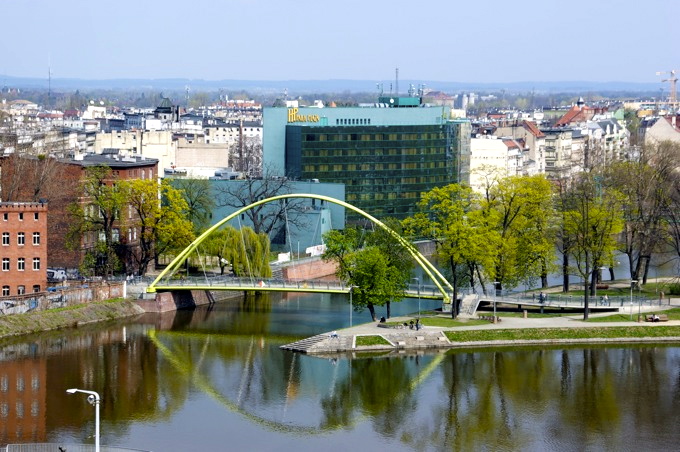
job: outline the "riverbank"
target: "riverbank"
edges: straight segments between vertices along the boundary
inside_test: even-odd
[[[135,302],[130,300],[116,299],[112,300],[85,304],[15,315],[0,316],[0,338],[4,338],[58,329],[77,327],[85,324],[122,318],[143,314],[145,312]]]
[[[408,328],[396,329],[375,322],[371,322],[319,335],[282,346],[283,349],[310,354],[323,355],[352,352],[375,352],[458,348],[574,344],[609,344],[653,342],[680,342],[680,319],[660,323],[644,322],[584,322],[581,315],[570,316],[529,318],[513,317],[502,317],[498,323],[471,321],[469,326],[464,324],[452,327],[434,326],[424,326],[418,330]],[[390,322],[409,323],[413,317],[392,318]],[[647,308],[643,312],[654,312],[672,308],[672,306]],[[358,345],[357,338],[361,338],[358,344],[369,341],[372,345]],[[610,316],[610,313],[596,315],[603,317]]]

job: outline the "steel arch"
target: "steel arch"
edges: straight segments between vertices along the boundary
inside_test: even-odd
[[[147,293],[155,293],[157,284],[169,273],[176,271],[187,257],[193,251],[209,236],[227,222],[244,212],[256,206],[283,199],[298,198],[307,198],[323,200],[349,209],[361,215],[385,230],[391,236],[404,246],[425,272],[432,280],[442,294],[444,303],[450,303],[450,296],[443,286],[447,287],[453,293],[453,288],[443,275],[409,242],[379,220],[362,210],[348,203],[328,196],[313,194],[283,194],[257,201],[232,213],[208,229],[183,250],[159,275],[147,288]]]

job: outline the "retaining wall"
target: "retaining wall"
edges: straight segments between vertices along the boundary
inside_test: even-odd
[[[8,315],[11,314],[19,314],[31,311],[41,311],[68,306],[84,304],[116,298],[123,298],[125,290],[124,286],[124,282],[112,282],[102,281],[73,286],[65,286],[52,291],[28,294],[19,296],[6,297],[0,298],[0,314]]]

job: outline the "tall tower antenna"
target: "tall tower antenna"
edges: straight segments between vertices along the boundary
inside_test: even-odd
[[[663,82],[669,82],[670,84],[669,102],[673,104],[677,103],[677,93],[676,88],[678,79],[676,76],[676,70],[671,70],[667,72],[660,71],[655,74],[660,75],[669,74],[669,78],[660,80]]]
[[[395,70],[395,96],[399,97],[399,69],[398,66]]]
[[[51,103],[51,59],[49,55],[48,57],[48,89],[47,104],[47,108],[50,109]]]

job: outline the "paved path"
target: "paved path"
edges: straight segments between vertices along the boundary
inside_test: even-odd
[[[381,347],[377,346],[371,347],[377,349],[403,349],[446,348],[455,346],[444,336],[444,331],[456,331],[492,329],[553,328],[614,327],[644,325],[650,327],[680,325],[680,319],[657,323],[643,322],[639,323],[635,322],[638,315],[637,308],[632,311],[633,322],[629,321],[617,322],[583,322],[582,314],[548,317],[503,317],[500,312],[501,321],[495,324],[491,323],[467,326],[447,327],[424,326],[419,330],[406,328],[402,329],[382,328],[378,322],[370,322],[316,336],[317,340],[312,346],[305,348],[296,348],[293,343],[281,348],[316,354],[355,351],[355,337],[366,335],[381,335],[390,342],[391,346]],[[648,312],[670,309],[677,306],[673,303],[665,306],[642,307],[640,311],[643,316]],[[390,322],[409,322],[413,316],[389,318]],[[614,315],[610,312],[599,314],[591,314],[590,318]],[[627,315],[631,312],[624,309],[619,314]]]

